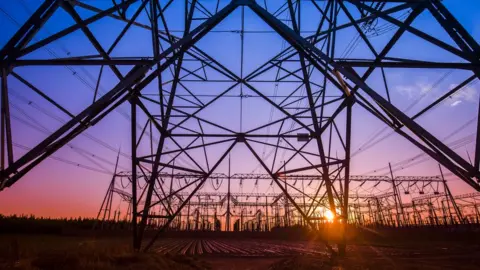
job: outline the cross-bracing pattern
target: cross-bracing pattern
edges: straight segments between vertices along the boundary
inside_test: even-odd
[[[138,250],[150,219],[162,219],[160,231],[168,228],[212,175],[227,170],[227,157],[234,154],[235,171],[244,171],[251,162],[259,165],[254,170],[267,174],[306,223],[314,227],[315,211],[306,210],[289,193],[289,174],[315,174],[321,177],[306,209],[313,209],[321,205],[330,209],[335,221],[346,223],[350,202],[350,172],[352,123],[359,123],[364,119],[354,117],[353,108],[373,116],[473,188],[479,190],[480,132],[449,144],[417,121],[450,97],[477,80],[479,45],[440,2],[435,0],[345,1],[279,1],[127,0],[107,2],[47,0],[40,4],[0,51],[2,62],[2,125],[1,187],[10,187],[36,166],[66,145],[81,152],[71,141],[81,134],[98,143],[106,143],[85,132],[117,111],[129,120],[131,136],[131,170],[130,175],[134,245]],[[410,72],[425,69],[454,70],[458,83],[415,114],[399,109],[392,98],[389,86],[389,71],[395,68]],[[76,96],[42,89],[37,84],[40,78],[31,71],[36,68],[52,67],[52,71],[40,73],[41,80],[54,82],[60,77],[56,66],[66,66],[77,76],[76,66],[97,74],[88,100],[79,100],[71,107],[62,104]],[[69,119],[55,123],[53,131],[25,112],[27,119],[13,116],[10,97],[15,95],[11,85],[28,88],[39,101]],[[410,35],[439,52],[436,60],[399,53],[402,37]],[[13,118],[46,134],[29,147],[17,142]],[[48,46],[73,37],[82,49],[61,58],[50,51]],[[414,25],[419,17],[427,17],[446,33],[441,39]],[[468,161],[456,149],[467,142],[477,141],[473,161]],[[199,176],[189,181],[169,181],[161,176],[166,172],[193,174]],[[59,26],[53,32],[44,31],[50,20],[63,16],[65,25]],[[101,24],[109,24],[109,32],[98,33],[94,29]],[[356,46],[365,47],[360,56],[350,57]],[[160,205],[165,214],[155,216],[150,210]],[[172,206],[171,199],[181,192],[181,203]],[[234,47],[227,34],[240,35]],[[346,45],[342,36],[353,36],[354,42]],[[259,34],[266,40],[250,38],[253,33]],[[281,51],[274,51],[272,44],[281,44]],[[120,105],[129,103],[129,113]],[[478,125],[478,117],[469,121]],[[239,30],[231,31],[232,24]],[[264,107],[272,109],[265,114]]]
[[[397,176],[393,178],[385,176],[350,176],[352,187],[349,199],[348,223],[360,226],[384,226],[393,227],[430,226],[464,224],[479,224],[478,193],[453,196],[443,175],[433,177],[417,176]],[[240,192],[233,191],[237,185],[247,182],[271,181],[269,174],[240,174],[226,175],[222,173],[214,173],[208,178],[219,188],[212,192],[199,191],[187,202],[187,206],[175,217],[169,228],[170,230],[183,231],[271,231],[277,228],[295,226],[306,226],[305,220],[283,193]],[[333,221],[333,216],[328,209],[328,201],[326,197],[314,198],[314,192],[322,179],[317,175],[290,175],[282,183],[295,203],[307,213],[311,213],[310,220],[316,227]],[[97,217],[102,223],[106,221],[120,221],[120,207],[112,213],[112,202],[120,200],[129,206],[125,209],[132,207],[132,197],[123,179],[132,177],[129,173],[122,172],[114,175]],[[183,181],[187,183],[196,179],[200,175],[180,173],[174,174],[162,173],[161,178],[172,182]],[[184,202],[184,198],[191,195],[187,192],[177,192],[167,199],[167,204],[175,209],[179,205]],[[165,216],[168,210],[160,206],[160,201],[155,201],[151,216]],[[165,220],[158,220],[148,223],[151,229],[164,226]],[[390,185],[389,189],[378,192],[370,192],[382,184]],[[218,191],[223,183],[228,187],[226,192]],[[131,213],[127,211],[121,219],[128,220]],[[315,206],[311,209],[312,201]],[[115,195],[120,198],[114,200]]]

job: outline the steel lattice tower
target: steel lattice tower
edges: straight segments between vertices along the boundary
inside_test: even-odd
[[[41,162],[124,104],[130,104],[131,158],[132,215],[134,247],[140,250],[149,219],[166,219],[161,231],[166,229],[213,173],[226,161],[232,150],[240,147],[247,152],[271,178],[308,223],[319,200],[327,199],[327,205],[340,223],[345,223],[348,216],[352,122],[359,121],[352,112],[354,107],[362,108],[472,187],[480,191],[480,132],[477,132],[474,162],[470,163],[415,120],[479,77],[480,46],[439,0],[379,0],[275,1],[233,0],[229,1],[185,0],[112,0],[97,6],[91,1],[45,0],[11,38],[0,51],[2,81],[1,188],[10,187]],[[415,115],[408,115],[391,102],[385,69],[436,69],[459,70],[468,77]],[[9,95],[10,79],[21,83],[69,119],[22,155],[14,152],[15,134],[10,114]],[[73,66],[96,67],[99,72],[92,102],[74,114],[16,70],[41,66]],[[275,34],[284,40],[285,46],[269,60],[253,68],[248,68],[244,55],[249,50],[244,41],[251,17],[256,17],[253,24],[262,25],[256,33]],[[223,48],[221,38],[210,44],[238,59],[235,70],[204,49],[203,39],[209,34],[227,32],[216,27],[234,17],[240,21],[240,48]],[[397,57],[390,54],[405,34],[413,35],[430,46],[455,56],[455,61],[435,61]],[[289,194],[286,175],[316,172],[323,180],[313,197],[309,208],[299,207]],[[70,35],[80,35],[96,52],[91,55],[75,55],[59,58],[38,58],[35,53]],[[355,33],[368,52],[360,60],[338,55],[337,35],[346,29]],[[136,41],[131,41],[131,53],[116,53],[117,48],[134,28],[149,32],[151,51],[142,56],[134,49]],[[251,98],[261,99],[263,106],[271,106],[280,117],[263,122],[250,120],[246,116],[257,108],[243,105]],[[425,14],[448,34],[449,41],[444,41],[415,26],[414,21]],[[93,25],[115,21],[121,30],[109,46],[101,42],[101,35],[92,30]],[[71,20],[71,24],[55,33],[37,38],[42,28],[59,12]],[[375,44],[367,34],[380,21],[389,24],[391,33],[383,43]],[[197,175],[194,180],[172,184],[161,177],[166,170]],[[228,108],[211,109],[230,98],[240,103],[240,113]],[[169,202],[177,193],[187,191],[189,195],[173,209]],[[382,87],[372,85],[368,79],[373,73],[383,76]],[[99,85],[108,75],[113,82],[103,94],[99,90]],[[278,166],[280,150],[290,151],[284,163]],[[155,215],[149,211],[161,205],[167,215]],[[283,94],[281,98],[265,90],[268,86]],[[235,114],[222,122],[217,114]],[[303,18],[306,12],[315,14],[315,20]],[[265,157],[261,147],[272,155]],[[179,163],[180,158],[188,161]]]

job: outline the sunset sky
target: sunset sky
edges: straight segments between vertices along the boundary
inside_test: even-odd
[[[118,150],[121,154],[118,171],[130,170],[130,142],[129,105],[124,104],[99,123],[54,154],[54,158],[47,159],[14,185],[0,193],[0,214],[30,214],[55,217],[95,216],[111,179]],[[382,131],[378,139],[390,133],[381,122],[359,107],[353,107],[352,174],[386,175],[385,167],[416,156],[422,152],[409,142],[394,133],[369,149],[372,136]],[[458,94],[435,108],[417,121],[438,138],[446,138],[446,144],[461,140],[468,141],[454,150],[467,160],[474,157],[475,141],[470,139],[475,134],[480,85],[476,79]],[[473,74],[465,71],[387,69],[386,74],[389,84],[392,103],[411,116]],[[9,85],[16,158],[25,152],[25,147],[32,147],[61,125],[67,118],[47,104],[17,80],[10,76]],[[20,67],[14,70],[76,114],[91,103],[99,67]],[[230,31],[209,33],[197,45],[236,74],[240,74],[240,45],[241,9],[237,9],[214,29]],[[249,74],[286,46],[280,36],[274,33],[259,33],[271,29],[250,10],[245,9],[245,35],[244,74]],[[36,0],[0,1],[0,24],[2,28],[0,47],[4,45],[41,2]],[[46,47],[26,56],[26,60],[94,54],[95,50],[80,30]],[[438,49],[407,33],[392,50],[391,56],[438,61],[459,61],[456,57]],[[480,40],[480,2],[473,0],[458,1],[447,0],[443,2],[476,40]],[[239,130],[240,103],[238,98],[225,98],[204,112],[204,116],[230,129]],[[112,55],[151,56],[151,37],[148,31],[133,28]],[[255,98],[244,98],[242,106],[242,130],[248,130],[268,121],[271,111],[270,105]],[[125,24],[107,18],[89,26],[104,47],[108,48]],[[232,172],[252,172],[263,173],[245,146],[239,145],[231,152]],[[32,42],[38,41],[71,25],[73,21],[66,12],[59,10],[46,24]],[[429,13],[423,13],[413,22],[414,26],[450,44],[454,44]],[[403,169],[401,165],[395,166],[395,175],[439,175],[438,164],[428,158],[425,162]],[[266,193],[281,191],[270,186],[270,181],[265,181],[256,186],[252,183],[233,183],[232,187],[238,191]],[[182,4],[173,4],[167,18],[170,30],[183,29],[183,17],[175,15],[182,12]],[[304,8],[302,22],[305,35],[314,30],[319,15],[315,10]],[[198,84],[190,83],[196,90],[215,94],[228,88],[232,83]],[[338,57],[346,53],[354,32],[350,29],[337,37]],[[474,190],[455,177],[447,176],[454,194],[471,192]],[[103,93],[109,90],[118,82],[112,72],[106,69],[100,88]],[[380,73],[376,73],[366,82],[385,96]],[[364,44],[359,44],[347,57],[354,58],[371,57]],[[371,37],[381,48],[391,36],[393,31],[383,35]],[[112,1],[83,1],[102,8],[110,6]],[[262,86],[262,93],[273,95],[275,87],[271,84]],[[93,13],[77,7],[77,12],[84,18],[92,17]],[[229,162],[223,162],[217,171],[226,172]],[[287,93],[289,86],[281,85],[277,94]],[[148,24],[147,14],[142,14],[138,20]],[[212,159],[222,151],[212,148]],[[200,1],[208,7],[217,1]],[[380,192],[387,187],[380,186],[370,192]],[[235,87],[230,94],[238,94],[241,88]],[[148,153],[148,147],[141,144],[141,151]],[[207,183],[204,190],[212,190],[212,183]],[[153,92],[153,85],[144,90]],[[244,87],[245,94],[254,94]],[[273,120],[282,115],[274,113]],[[452,136],[450,134],[460,128],[459,132]],[[121,205],[116,200],[114,208]],[[339,125],[344,124],[344,120],[339,120]],[[257,146],[258,152],[263,150]]]

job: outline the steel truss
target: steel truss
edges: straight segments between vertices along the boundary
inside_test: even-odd
[[[240,146],[248,150],[266,173],[263,177],[273,180],[284,195],[286,204],[290,204],[306,223],[315,228],[312,217],[319,202],[327,204],[338,222],[345,224],[349,217],[351,195],[349,189],[350,182],[359,180],[350,174],[352,122],[354,105],[363,108],[476,190],[480,190],[480,131],[477,136],[473,165],[419,124],[415,120],[477,78],[480,46],[438,0],[389,0],[273,1],[234,0],[230,1],[192,1],[127,0],[102,8],[77,0],[45,0],[0,51],[2,83],[1,126],[1,188],[10,187],[40,163],[125,103],[130,103],[131,143],[131,170],[130,175],[134,248],[140,249],[150,218],[163,219],[157,234],[144,248],[149,249],[162,231],[169,227],[209,179],[217,177],[215,173],[233,149]],[[391,68],[418,69],[451,69],[472,72],[468,78],[412,117],[391,103],[384,70]],[[21,156],[15,154],[9,100],[9,80],[16,80],[30,89],[70,119]],[[92,103],[78,113],[72,113],[18,72],[24,66],[97,66],[100,70]],[[240,111],[240,128],[233,129],[218,123],[203,112],[230,95],[239,98],[241,105],[249,97],[257,97],[283,116],[255,127],[244,128]],[[251,11],[285,41],[287,46],[278,54],[248,74],[244,70],[245,10]],[[198,42],[238,10],[241,14],[241,44],[240,71],[232,70],[201,48]],[[389,53],[404,33],[412,34],[429,44],[458,57],[458,62],[437,62],[389,57]],[[75,32],[81,32],[95,50],[95,54],[52,59],[37,59],[28,56]],[[339,57],[335,52],[337,33],[344,29],[355,29],[373,57],[369,59],[352,59]],[[114,56],[114,51],[132,28],[150,31],[152,50],[150,56]],[[285,178],[293,174],[317,174],[321,180],[307,207],[296,201]],[[108,19],[121,22],[124,28],[107,49],[91,30],[91,25]],[[363,29],[377,20],[382,20],[394,26],[395,31],[386,44],[379,48],[373,45]],[[446,32],[456,46],[441,40],[412,25],[416,18],[427,10]],[[34,38],[53,15],[61,10],[75,22],[66,28],[39,40]],[[287,84],[298,83],[280,102],[262,90],[261,83]],[[317,12],[319,19],[315,32],[307,34],[303,31],[302,12],[307,4]],[[168,17],[176,2],[181,2],[184,24],[181,32],[170,28]],[[174,185],[164,179],[167,170],[195,175],[193,179]],[[386,96],[366,81],[378,69],[382,72],[385,83]],[[117,81],[105,94],[98,91],[103,72],[108,70]],[[219,92],[208,97],[193,89],[189,82],[213,86]],[[281,150],[292,153],[281,166],[277,165]],[[164,210],[164,215],[150,215],[151,208],[160,204]],[[257,146],[272,149],[273,157],[267,159]],[[171,204],[172,194],[186,193],[179,203]],[[398,190],[394,187],[394,202],[400,206]],[[404,20],[393,15],[405,11],[409,14]],[[402,210],[397,215],[397,223],[404,219],[398,216],[406,214]],[[215,158],[211,154],[210,147],[217,147]],[[288,129],[286,123],[293,123],[298,127]],[[147,14],[148,22],[141,20],[141,14]],[[305,101],[306,105],[297,107],[298,101]],[[88,11],[89,16],[80,16],[82,11]],[[339,14],[348,20],[340,23]],[[346,248],[344,244],[339,246],[341,252]],[[189,161],[180,164],[179,158]]]
[[[354,184],[377,186],[383,183],[389,184],[391,188],[381,193],[360,193],[358,189],[349,196],[349,206],[348,223],[355,226],[368,227],[393,227],[479,225],[480,193],[472,193],[452,196],[446,181],[442,176],[398,176],[393,179],[381,176],[352,176],[350,182]],[[292,205],[287,205],[288,199],[284,193],[248,193],[232,192],[228,188],[225,192],[199,191],[187,202],[187,207],[178,214],[167,229],[173,231],[270,231],[276,228],[296,226],[306,226],[306,221]],[[322,180],[318,175],[295,175],[283,180],[291,190],[288,195],[302,208],[307,209],[313,200],[320,211],[314,211],[310,218],[314,225],[320,228],[331,221],[326,216],[326,211],[329,207],[327,198],[314,198],[314,194],[305,192],[305,183]],[[127,209],[131,207],[132,197],[125,188],[118,184],[119,179],[127,179],[132,175],[123,172],[115,174],[106,194],[105,202],[115,194],[128,205]],[[223,179],[237,182],[244,181],[272,180],[267,174],[236,174],[230,176],[218,173],[211,176],[209,180]],[[164,200],[175,209],[189,196],[189,192],[170,193]],[[193,180],[198,177],[191,174],[174,174],[162,173],[162,179]],[[98,217],[104,221],[112,221],[111,206],[105,208],[103,203]],[[149,218],[164,217],[169,214],[164,207],[154,207],[149,214]],[[150,230],[164,226],[164,221],[148,223]],[[342,202],[336,199],[335,204],[339,207]],[[234,219],[233,227],[226,221]],[[152,204],[158,206],[161,202],[157,201]],[[120,219],[114,215],[113,221]]]

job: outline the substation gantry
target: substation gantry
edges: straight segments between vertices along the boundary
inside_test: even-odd
[[[187,206],[178,214],[167,230],[180,231],[270,231],[275,228],[298,226],[307,226],[307,222],[295,208],[300,208],[309,214],[309,219],[318,229],[319,225],[331,222],[326,215],[328,201],[326,197],[316,198],[314,193],[307,193],[306,189],[312,192],[322,179],[320,175],[284,175],[279,178],[293,201],[289,201],[284,193],[249,193],[231,192],[230,186],[232,181],[237,185],[242,182],[273,181],[268,174],[234,174],[229,176],[222,173],[213,173],[209,179],[213,184],[215,181],[227,186],[226,192],[216,191],[204,191],[205,187],[201,189],[187,202]],[[406,227],[421,226],[438,226],[466,224],[479,224],[479,203],[480,197],[478,193],[472,193],[453,196],[443,175],[435,176],[397,176],[393,179],[388,176],[363,176],[351,175],[350,180],[353,188],[349,196],[348,224],[358,226]],[[127,203],[129,210],[132,203],[128,188],[124,183],[130,183],[131,172],[120,172],[113,177],[106,194],[105,198],[97,218],[105,220],[105,216],[110,214],[113,195],[118,192],[120,199]],[[172,187],[163,199],[153,202],[153,205],[160,206],[162,201],[174,209],[184,202],[189,192],[173,191],[174,181],[183,181],[187,183],[198,179],[199,175],[188,173],[160,173],[160,183],[168,180],[164,187]],[[150,218],[169,215],[163,206],[156,209],[152,209],[149,214]],[[380,193],[372,192],[375,188],[382,184],[388,187]],[[164,224],[156,223],[149,226],[153,229]],[[341,204],[341,200],[336,200],[337,209]],[[235,220],[233,228],[231,220]],[[338,197],[343,198],[341,192]]]

